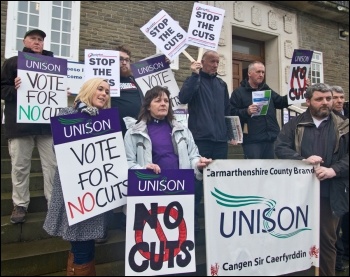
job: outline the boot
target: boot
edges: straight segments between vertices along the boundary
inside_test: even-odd
[[[74,271],[73,267],[74,259],[74,254],[70,251],[69,250],[68,256],[67,267],[66,272],[66,276],[74,276]]]
[[[91,262],[84,264],[81,265],[73,264],[73,275],[76,276],[96,276],[95,264],[95,260],[92,260]]]

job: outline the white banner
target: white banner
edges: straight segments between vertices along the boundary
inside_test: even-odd
[[[215,51],[217,50],[220,35],[224,17],[225,10],[215,7],[206,5],[199,3],[194,3],[191,17],[190,22],[188,29],[187,44],[196,46]]]
[[[139,29],[147,36],[150,41],[156,45],[161,51],[163,53],[171,60],[175,58],[183,51],[187,48],[186,41],[186,33],[177,22],[172,19],[163,9],[157,15],[152,18],[149,22]]]
[[[107,50],[97,50],[85,49],[85,64],[84,68],[85,74],[85,81],[92,78],[98,77],[107,79],[110,86],[111,96],[114,97],[120,97],[120,74],[119,57],[120,59],[119,51]]]
[[[205,169],[204,176],[205,217],[207,267],[207,276],[230,276],[275,276],[308,269],[312,266],[319,268],[319,182],[314,173],[313,167],[301,161],[287,160],[216,160]]]

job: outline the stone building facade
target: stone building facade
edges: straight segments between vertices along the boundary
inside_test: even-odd
[[[266,81],[271,87],[282,95],[286,94],[288,81],[289,67],[294,48],[304,49],[317,51],[322,53],[324,82],[344,86],[348,100],[349,88],[349,37],[339,40],[339,28],[349,31],[349,16],[348,1],[322,1],[323,6],[319,6],[321,1],[302,3],[296,5],[294,1],[201,1],[201,3],[225,9],[225,18],[220,37],[218,51],[221,57],[221,63],[219,67],[219,74],[228,84],[232,90],[243,75],[248,63],[253,59],[260,59],[266,64]],[[139,29],[161,10],[164,10],[187,31],[194,1],[145,1],[141,2],[135,1],[114,2],[110,1],[80,1],[80,19],[79,50],[79,60],[84,61],[84,49],[114,49],[117,45],[124,44],[129,45],[132,51],[133,57],[136,61],[156,53],[156,48],[143,34]],[[1,1],[1,65],[4,60],[8,1]],[[179,69],[174,71],[180,88],[185,79],[190,73],[190,62],[184,55],[180,54],[179,59]],[[235,52],[235,42],[237,38],[250,44],[260,47],[259,55],[241,55]],[[198,48],[191,46],[185,50],[193,57],[197,57]]]

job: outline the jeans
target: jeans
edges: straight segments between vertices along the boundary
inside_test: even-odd
[[[95,255],[95,241],[93,240],[89,240],[87,241],[71,241],[71,252],[73,253],[74,257],[74,264],[80,265],[85,264],[90,262],[94,259]]]

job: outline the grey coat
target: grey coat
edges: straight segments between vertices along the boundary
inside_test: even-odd
[[[83,241],[103,238],[107,223],[107,218],[106,213],[101,214],[70,226],[68,224],[68,220],[63,195],[61,183],[58,170],[57,168],[54,180],[53,188],[50,205],[46,217],[43,227],[48,234],[52,236],[58,236],[68,241]],[[79,112],[75,109],[70,107],[70,108],[61,109],[59,115],[73,114]]]
[[[146,165],[152,163],[152,144],[147,129],[147,125],[143,120],[128,129],[124,139],[125,148],[129,169],[145,169]],[[199,154],[198,149],[195,143],[191,132],[185,127],[175,120],[173,120],[171,124],[172,128],[172,140],[175,152],[179,158],[179,169],[194,169],[195,175],[199,181],[203,178],[202,174],[198,169],[196,165],[201,157]],[[123,119],[129,122],[129,127],[132,123],[130,125],[130,118]]]

